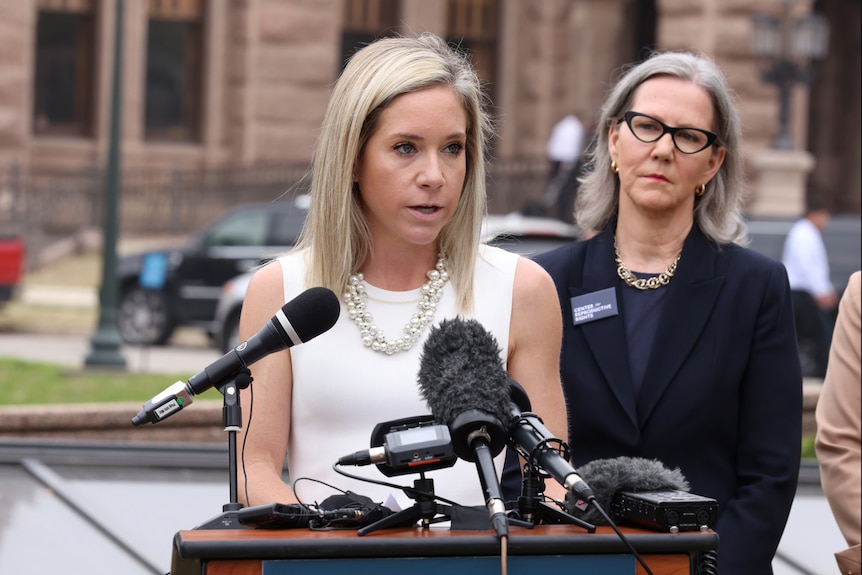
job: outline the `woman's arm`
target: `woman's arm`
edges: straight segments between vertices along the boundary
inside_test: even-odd
[[[562,320],[557,293],[553,281],[546,271],[533,261],[522,257],[518,263],[515,276],[507,365],[509,376],[523,386],[529,397],[533,411],[540,417],[549,431],[557,437],[567,441],[567,411],[560,378],[560,355],[562,336]],[[563,500],[566,492],[561,485],[552,480],[546,483],[546,494],[558,500]]]
[[[241,392],[243,427],[238,438],[238,493],[240,502],[250,506],[274,502],[289,503],[297,501],[293,491],[282,479],[282,470],[288,444],[291,416],[292,371],[290,351],[285,350],[269,355],[250,366],[253,381],[249,388]],[[240,324],[240,339],[243,341],[260,330],[284,304],[283,280],[280,262],[271,262],[254,274],[245,297]]]
[[[792,298],[784,267],[778,264],[770,266],[763,278],[755,282],[734,282],[740,291],[734,294],[738,299],[755,298],[759,303],[750,334],[746,335],[750,344],[745,370],[740,381],[729,380],[730,374],[717,366],[719,381],[728,381],[728,393],[738,393],[735,454],[728,454],[727,462],[735,468],[736,480],[735,493],[719,511],[719,518],[716,526],[723,548],[734,550],[732,555],[719,553],[722,572],[744,575],[763,573],[768,569],[781,538],[796,492],[801,452],[802,424],[802,378],[793,326]],[[744,277],[758,277],[756,270],[750,267],[728,272],[738,279]]]
[[[856,272],[851,277],[840,304],[826,374],[816,408],[817,433],[816,440],[816,451],[821,473],[822,486],[841,531],[850,546],[858,545],[862,539],[860,528],[862,521],[862,491],[860,475],[862,471],[862,391],[860,387],[860,339],[862,311],[860,304],[860,272]]]

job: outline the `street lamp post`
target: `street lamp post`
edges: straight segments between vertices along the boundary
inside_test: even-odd
[[[753,17],[754,33],[752,37],[751,50],[754,55],[769,60],[769,66],[762,71],[762,81],[777,85],[779,92],[779,129],[773,144],[774,149],[793,150],[794,146],[789,130],[789,125],[792,89],[796,83],[810,84],[813,78],[812,62],[823,57],[826,53],[828,47],[829,25],[822,16],[814,14],[805,15],[794,19],[791,12],[795,0],[782,0],[783,8],[780,19],[772,15],[758,14]]]
[[[111,106],[111,120],[105,192],[102,273],[100,293],[99,320],[97,331],[91,339],[91,350],[85,359],[85,365],[123,369],[127,364],[120,352],[121,340],[117,326],[116,246],[117,236],[117,208],[120,185],[119,184],[120,162],[119,153],[123,39],[122,29],[124,6],[124,0],[116,0],[115,38]]]

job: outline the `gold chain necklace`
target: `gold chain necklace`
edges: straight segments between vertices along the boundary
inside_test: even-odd
[[[643,279],[637,278],[625,265],[622,261],[619,252],[616,242],[614,242],[615,261],[617,265],[617,272],[620,278],[629,286],[640,290],[655,289],[668,284],[674,275],[681,256],[681,251],[665,271],[656,276]]]

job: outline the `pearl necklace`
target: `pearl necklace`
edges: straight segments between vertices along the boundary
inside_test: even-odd
[[[637,278],[625,265],[621,259],[616,242],[614,242],[615,260],[619,277],[629,286],[642,290],[651,289],[655,289],[668,284],[674,275],[681,256],[681,251],[665,271],[656,276],[648,278],[642,279]]]
[[[422,332],[432,321],[435,315],[437,306],[442,297],[442,291],[449,278],[442,253],[440,254],[435,268],[426,273],[428,280],[420,289],[422,296],[417,305],[419,309],[404,327],[404,335],[399,339],[387,340],[381,328],[374,324],[373,316],[367,309],[367,293],[362,272],[349,275],[347,288],[344,296],[349,316],[359,327],[363,344],[372,349],[389,355],[410,349],[419,339]]]

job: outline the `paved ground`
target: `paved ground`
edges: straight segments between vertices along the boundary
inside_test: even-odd
[[[60,335],[40,333],[36,334],[16,333],[0,333],[0,357],[8,356],[31,360],[48,361],[61,365],[73,367],[83,367],[85,359],[92,349],[90,337],[72,334]],[[178,373],[194,373],[203,369],[221,355],[215,348],[189,345],[158,347],[122,346],[117,351],[125,359],[128,370],[132,372],[173,374]]]
[[[50,285],[29,282],[22,285],[15,301],[7,310],[0,309],[0,335],[0,355],[12,355],[26,359],[51,360],[63,365],[82,367],[92,348],[90,341],[98,324],[98,291],[95,287],[79,285]],[[169,346],[156,346],[148,347],[121,345],[117,352],[124,358],[128,370],[135,372],[170,373],[199,371],[220,356],[201,329],[177,328]]]

